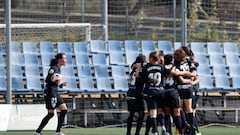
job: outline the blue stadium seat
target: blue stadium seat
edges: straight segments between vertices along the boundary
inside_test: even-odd
[[[29,92],[29,90],[25,88],[24,82],[22,77],[18,77],[14,76],[16,77],[12,77],[12,89],[17,92]]]
[[[2,65],[0,65],[0,77],[6,77],[6,66]]]
[[[89,55],[88,54],[80,53],[76,53],[75,56],[76,64],[77,66],[82,65],[90,65],[89,59]]]
[[[141,46],[142,54],[146,56],[147,57],[149,57],[149,54],[153,51],[155,50],[155,46],[154,41],[150,40],[142,40],[141,42]]]
[[[127,78],[119,77],[115,77],[114,80],[114,89],[119,91],[120,92],[127,92],[128,90],[128,82]]]
[[[77,86],[77,82],[75,77],[63,76],[63,82],[67,82],[69,84],[67,86],[63,86],[63,88],[60,88],[59,91],[62,92],[66,91],[71,92],[80,92],[80,90]]]
[[[49,65],[51,60],[54,58],[54,54],[52,53],[41,53],[41,63],[43,66],[48,65]]]
[[[71,49],[72,47],[70,42],[57,42],[57,52],[59,53],[72,54],[73,54]]]
[[[210,65],[225,65],[225,61],[223,55],[219,53],[212,53],[214,54],[209,54],[209,57]]]
[[[4,61],[3,56],[4,55],[0,54],[0,66],[2,66],[6,65]]]
[[[88,46],[86,42],[73,42],[73,49],[75,54],[80,53],[89,53],[88,50]]]
[[[109,52],[124,52],[122,51],[121,42],[118,40],[109,40],[108,43],[108,48]]]
[[[23,77],[23,73],[22,66],[18,65],[11,65],[11,75],[14,77],[20,77],[18,76]]]
[[[80,78],[86,77],[84,78],[92,77],[91,66],[79,66],[81,65],[77,66],[78,76]]]
[[[112,77],[117,78],[124,77],[122,78],[127,78],[128,77],[126,73],[125,68],[124,66],[120,66],[114,65],[115,66],[111,66],[111,69]]]
[[[207,54],[207,53],[205,49],[206,47],[205,48],[206,43],[204,42],[191,42],[190,45],[191,50],[195,53],[194,54],[198,53],[202,53]]]
[[[43,92],[43,89],[41,83],[41,78],[38,76],[31,76],[26,78],[26,84],[27,82],[26,87],[26,89],[30,90],[28,91],[39,92]]]
[[[53,43],[48,41],[40,41],[39,47],[40,51],[40,53],[50,53],[54,54],[54,50]]]
[[[37,66],[41,65],[39,61],[38,63],[38,55],[34,53],[27,53],[23,55],[25,56],[24,57],[25,65],[33,65]]]
[[[124,43],[124,48],[126,53],[131,52],[138,52],[139,54],[138,45],[138,44],[136,40],[125,40]]]
[[[64,77],[69,77],[76,78],[75,75],[75,73],[74,66],[68,66],[70,65],[63,67],[61,69],[61,75]]]
[[[235,64],[233,65],[229,65],[229,76],[233,77],[234,76],[239,76],[240,78],[240,65]],[[239,83],[240,83],[240,82],[239,81]]]
[[[174,44],[174,50],[175,50],[179,49],[182,45],[182,43],[180,42],[174,42],[173,46]]]
[[[23,53],[27,54],[25,53],[31,53],[38,54],[37,49],[36,43],[37,44],[36,42],[29,41],[26,41],[22,42]]]
[[[205,75],[211,75],[211,72],[209,64],[200,64],[197,68],[197,74],[200,76],[205,76],[203,75],[207,76]]]
[[[199,63],[199,65],[204,64],[209,64],[208,57],[206,54],[202,53],[195,53],[195,58]]]
[[[227,76],[227,70],[225,65],[213,65],[212,68],[213,72],[213,76],[216,76],[214,77],[219,76]]]
[[[69,53],[66,53],[66,57],[67,63],[68,66],[72,66],[76,64],[74,62],[73,59],[73,55]]]
[[[104,54],[99,53],[97,54],[92,54],[92,64],[95,65],[108,65],[106,58],[106,55]]]
[[[231,76],[232,84],[232,88],[236,90],[240,90],[240,76],[233,76],[232,78]]]
[[[15,41],[12,41],[11,44],[11,49],[10,49],[12,53],[21,53],[20,45],[19,42]]]
[[[227,65],[238,64],[240,64],[239,55],[240,54],[234,53],[229,52],[225,54],[226,62]]]
[[[12,65],[24,65],[25,63],[23,54],[19,53],[12,53],[11,55]]]
[[[228,76],[215,76],[215,87],[221,91],[232,91],[235,89],[232,87],[230,87],[229,79]]]
[[[6,77],[0,76],[0,83],[1,81],[0,86],[0,92],[4,92],[4,94],[7,90],[7,86]]]
[[[163,40],[158,40],[158,49],[163,51],[165,55],[166,54],[173,54],[173,49],[172,42],[171,41]]]
[[[50,67],[51,66],[43,65],[42,68],[42,75],[43,73],[42,77],[45,79],[48,73],[48,71]]]
[[[38,66],[32,65],[25,65],[24,69],[25,67],[25,76],[28,77],[35,76],[40,77],[40,70]]]
[[[214,91],[215,89],[214,85],[213,84],[213,80],[212,76],[199,76],[199,89],[202,91]]]
[[[139,56],[139,52],[129,52],[127,53],[126,54],[126,62],[129,66],[130,65],[135,61],[137,56]]]
[[[99,90],[106,93],[118,92],[118,91],[112,88],[111,81],[109,78],[96,78],[97,88]]]
[[[108,54],[104,41],[100,40],[91,40],[90,43],[90,49],[91,53],[99,53]]]
[[[3,55],[1,54],[5,55],[6,53],[7,52],[3,49],[3,45],[1,41],[0,43],[0,54]]]
[[[237,43],[231,42],[224,42],[223,45],[223,53],[226,54],[233,53],[237,53],[238,55],[239,51],[239,50],[237,46],[238,46]]]
[[[110,64],[113,65],[128,65],[125,63],[125,59],[124,54],[123,52],[110,52],[109,57],[110,60],[109,61]]]
[[[97,65],[95,66],[94,67],[94,73],[96,78],[105,78],[106,76],[106,78],[110,77],[108,69],[108,66],[102,65]]]
[[[217,53],[222,54],[221,45],[221,43],[217,42],[207,42],[207,47],[206,45],[208,54],[210,54]]]
[[[88,93],[96,92],[100,92],[100,90],[99,90],[94,87],[94,83],[92,78],[90,77],[86,77],[88,78],[79,78],[80,86],[80,90],[84,92],[90,92]]]

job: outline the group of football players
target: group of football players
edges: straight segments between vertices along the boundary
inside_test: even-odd
[[[147,105],[147,113],[145,135],[149,135],[151,129],[152,135],[160,135],[158,130],[158,126],[162,127],[161,128],[161,135],[173,135],[172,131],[171,118],[172,118],[176,128],[175,134],[180,135],[197,135],[201,134],[198,129],[197,121],[195,115],[195,110],[197,102],[198,96],[198,86],[199,80],[197,76],[197,72],[198,62],[194,59],[194,54],[190,48],[186,46],[183,46],[176,50],[175,50],[173,54],[163,54],[163,51],[155,51],[151,52],[148,58],[143,55],[139,55],[136,59],[131,66],[130,81],[129,89],[127,93],[127,100],[129,115],[127,121],[127,131],[126,135],[131,135],[131,131],[133,119],[136,112],[138,113],[137,123],[136,128],[135,135],[139,135],[144,120],[145,108],[145,102]]]

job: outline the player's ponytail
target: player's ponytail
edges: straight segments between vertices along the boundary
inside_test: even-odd
[[[57,65],[58,61],[58,59],[62,59],[63,55],[65,55],[65,53],[57,53],[59,54],[55,55],[55,58],[51,59],[50,63],[50,67],[51,66]]]

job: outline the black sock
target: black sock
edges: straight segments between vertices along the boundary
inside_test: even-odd
[[[56,132],[60,132],[62,126],[64,121],[65,116],[67,112],[67,110],[61,110],[60,115],[58,117],[58,122]]]
[[[48,122],[54,115],[54,113],[48,113],[42,120],[37,130],[35,131],[39,133],[40,133],[45,126],[46,126]]]
[[[127,134],[130,134],[131,132],[132,123],[134,114],[135,113],[131,113],[130,111],[130,113],[127,120]]]
[[[157,119],[155,118],[150,118],[151,128],[152,126],[153,132],[153,133],[157,133],[156,132],[158,133],[157,127]]]
[[[159,122],[161,127],[164,126],[165,126],[164,115],[162,114],[158,114],[157,118],[158,124]]]
[[[171,135],[172,134],[171,121],[171,116],[169,115],[165,115],[165,123],[166,131]]]
[[[142,126],[143,121],[143,117],[139,116],[137,120],[137,123],[136,130],[135,134],[139,134]]]
[[[187,126],[187,120],[186,113],[185,112],[181,110],[180,112],[181,114],[182,122],[182,126],[185,127]]]
[[[188,122],[190,125],[190,126],[194,126],[193,125],[194,118],[193,113],[187,113],[188,119],[189,119]]]
[[[175,123],[177,130],[178,128],[179,134],[182,134],[182,120],[181,116],[174,116],[174,123]]]
[[[150,130],[151,126],[150,123],[151,125],[150,120],[150,116],[147,116],[146,123],[145,135],[149,135]]]

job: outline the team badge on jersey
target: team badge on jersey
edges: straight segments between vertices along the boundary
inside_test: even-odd
[[[51,68],[48,73],[51,74],[55,73],[54,72],[53,68],[52,70]]]

